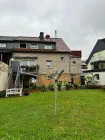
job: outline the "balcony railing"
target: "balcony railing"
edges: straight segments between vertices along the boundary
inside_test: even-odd
[[[26,73],[24,72],[29,73],[38,73],[39,67],[39,65],[31,66],[24,66],[24,65],[20,67],[20,72],[23,72]]]
[[[105,57],[101,56],[97,57],[95,57],[91,59],[91,63],[94,62],[101,61],[105,61]]]

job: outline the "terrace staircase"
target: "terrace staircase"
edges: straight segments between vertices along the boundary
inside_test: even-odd
[[[6,89],[17,88],[19,88],[20,84],[20,75],[19,70],[20,66],[19,68],[19,62],[17,61],[13,61],[12,63],[12,67],[10,67],[8,75],[9,75],[8,78],[7,82]]]

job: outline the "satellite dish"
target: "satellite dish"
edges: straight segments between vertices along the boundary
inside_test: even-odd
[[[46,35],[46,39],[50,39],[50,35]]]

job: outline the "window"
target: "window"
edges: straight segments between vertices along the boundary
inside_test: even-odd
[[[26,48],[26,44],[20,44],[20,48]]]
[[[48,76],[48,80],[53,79],[53,77],[52,76]]]
[[[73,61],[73,65],[76,65],[76,61]]]
[[[46,68],[52,68],[52,60],[47,60],[46,63]]]
[[[22,61],[22,65],[25,66],[31,66],[35,65],[35,61],[34,60],[30,61],[32,60],[28,61]]]
[[[24,66],[28,66],[28,61],[22,61],[22,65]]]
[[[0,47],[5,48],[6,46],[6,44],[2,43],[0,43]]]
[[[29,65],[28,63],[29,66],[34,66],[35,65],[35,61],[28,61]]]
[[[59,81],[60,84],[62,84],[62,81]]]
[[[45,45],[45,49],[52,49],[52,45]]]
[[[64,60],[64,57],[61,57],[61,60]]]
[[[34,49],[38,49],[38,44],[31,44],[31,48]]]
[[[95,74],[97,80],[101,79],[99,78],[99,74]]]

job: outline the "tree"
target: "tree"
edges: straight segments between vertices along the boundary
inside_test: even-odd
[[[97,86],[98,82],[98,81],[95,80],[95,78],[97,75],[92,73],[91,76],[87,76],[85,79],[87,87],[88,86],[94,86],[92,87]]]

